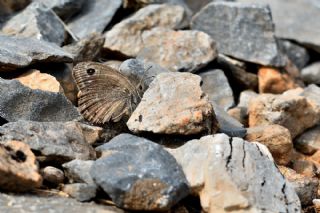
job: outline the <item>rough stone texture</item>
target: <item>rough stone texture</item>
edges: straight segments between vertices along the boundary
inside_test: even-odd
[[[122,0],[91,0],[89,1],[85,1],[85,4],[83,5],[83,9],[78,16],[74,17],[68,24],[68,26],[73,33],[79,38],[83,38],[94,32],[101,33],[108,25],[111,21],[116,12],[122,4]]]
[[[245,138],[247,141],[256,142],[263,144],[268,148],[272,155],[275,161],[279,165],[285,165],[289,164],[292,159],[293,149],[293,145],[291,137],[289,130],[279,125],[270,125],[266,126],[259,126],[247,129],[247,134]]]
[[[47,166],[41,170],[41,174],[43,179],[46,183],[51,184],[55,186],[64,182],[65,177],[63,171],[62,171],[59,169],[51,166]]]
[[[104,128],[99,127],[95,126],[87,125],[88,124],[79,123],[80,126],[82,130],[82,133],[84,137],[86,142],[90,144],[93,144],[98,141],[102,139],[102,136],[104,132]]]
[[[292,169],[296,171],[299,174],[304,175],[302,176],[313,178],[311,177],[316,177],[319,172],[315,163],[309,160],[294,160],[292,163]]]
[[[203,31],[209,34],[217,43],[217,47],[219,52],[242,60],[264,65],[283,66],[284,62],[280,55],[274,34],[274,26],[272,20],[271,13],[268,7],[263,5],[244,4],[233,2],[212,2],[205,7],[193,17],[190,28]]]
[[[249,108],[250,102],[257,97],[258,97],[258,94],[255,92],[251,90],[245,90],[240,93],[239,102],[237,106],[240,107]]]
[[[0,127],[0,142],[5,144],[6,141],[11,140],[19,140],[29,145],[31,149],[37,151],[41,155],[45,156],[48,161],[64,162],[76,159],[88,160],[95,158],[95,153],[93,149],[85,140],[80,125],[76,122],[43,122],[23,121],[19,121],[6,124]]]
[[[0,184],[0,189],[8,191],[27,191],[41,186],[42,179],[39,173],[37,164],[36,159],[29,146],[19,141],[9,141],[5,144],[0,144],[0,177],[1,175]]]
[[[203,132],[213,132],[217,124],[214,121],[214,112],[212,107],[208,100],[208,98],[202,91],[200,85],[201,78],[199,76],[189,73],[181,73],[173,72],[171,73],[162,73],[156,76],[155,80],[150,85],[149,89],[145,92],[141,101],[131,116],[127,123],[129,129],[134,132],[148,132],[170,134],[179,134],[186,135],[195,134]]]
[[[143,32],[142,39],[146,47],[140,51],[137,57],[154,62],[172,71],[180,71],[195,72],[206,65],[217,57],[216,43],[207,34],[199,31],[192,30],[176,31],[165,29],[154,28],[153,30]]]
[[[271,7],[272,15],[275,25],[275,32],[276,36],[280,38],[284,38],[297,41],[304,44],[309,45],[320,51],[320,39],[318,35],[320,34],[320,22],[318,21],[320,18],[320,5],[319,1],[315,0],[293,0],[289,1],[285,0],[236,0],[240,2],[251,3],[267,4]]]
[[[235,104],[232,90],[230,86],[227,78],[222,70],[210,70],[206,72],[204,72],[199,74],[203,82],[201,86],[202,90],[208,95],[209,99],[209,100],[212,104],[216,104],[223,108],[223,110],[227,110]]]
[[[20,10],[27,6],[31,1],[32,0],[0,0],[0,15],[7,15],[12,13],[18,10]]]
[[[189,9],[186,4],[184,0],[124,0],[123,3],[124,8],[135,8],[144,7],[151,4],[171,4],[184,6],[187,9]]]
[[[294,190],[291,186],[279,172],[272,160],[272,158],[266,147],[257,143],[249,143],[239,138],[230,138],[223,134],[217,134],[213,136],[205,136],[198,140],[193,140],[178,148],[169,150],[169,151],[177,160],[182,167],[191,186],[193,193],[200,195],[201,205],[204,211],[209,213],[222,212],[300,212],[300,202]]]
[[[46,42],[30,38],[18,38],[2,35],[0,35],[0,44],[1,42],[0,51],[0,71],[8,71],[23,67],[39,62],[43,63],[48,62],[72,62],[72,56],[63,50],[59,47],[53,44]]]
[[[50,92],[59,92],[63,90],[61,87],[59,82],[53,76],[43,73],[40,72],[40,71],[32,69],[25,73],[24,73],[16,78],[15,79],[17,80],[25,86],[30,88],[33,89],[37,89]]]
[[[288,92],[281,95],[264,94],[260,95],[256,98],[250,102],[249,111],[249,125],[250,127],[262,125],[278,124],[284,126],[290,131],[292,138],[294,138],[302,132],[318,123],[320,119],[319,113],[320,113],[319,107],[314,106],[314,104],[308,99],[304,97],[300,96],[296,94],[291,94],[291,89]]]
[[[33,90],[29,88],[24,86],[16,80],[4,80],[0,78],[0,116],[10,122],[20,120],[47,121],[68,121],[73,120],[79,117],[80,115],[76,108],[67,100],[63,94],[43,91],[39,90]]]
[[[95,197],[96,195],[97,188],[95,185],[91,185],[84,183],[75,183],[73,184],[67,184],[63,186],[62,191],[66,193],[77,200],[82,202],[84,201],[88,201]]]
[[[65,40],[67,34],[63,22],[59,18],[53,11],[42,4],[37,2],[33,2],[25,9],[20,13],[19,13],[6,22],[2,28],[1,32],[7,35],[13,35],[21,37],[30,37],[54,43],[58,45],[62,45]]]
[[[303,89],[300,95],[307,98],[313,106],[319,110],[320,110],[320,98],[319,100],[320,94],[320,87],[316,85],[312,84]]]
[[[228,114],[242,124],[242,125],[247,127],[248,125],[248,116],[247,109],[245,108],[239,107],[235,107],[230,109],[227,111]]]
[[[179,29],[187,26],[188,22],[186,15],[185,9],[178,5],[168,5],[164,4],[162,5],[150,5],[145,7],[141,9],[132,16],[124,20],[117,24],[109,31],[105,34],[106,40],[104,45],[104,49],[105,48],[112,51],[119,52],[127,56],[133,57],[137,56],[137,55],[144,46],[144,41],[141,36],[143,32],[151,29],[157,27],[162,27],[172,29]]]
[[[146,210],[161,211],[169,209],[183,198],[189,194],[189,190],[187,181],[180,167],[172,156],[159,145],[143,138],[128,134],[121,134],[97,149],[102,152],[102,157],[95,161],[91,169],[91,174],[97,184],[110,196],[117,206],[128,209],[141,211]]]
[[[318,150],[320,150],[320,126],[318,125],[306,131],[296,138],[294,142],[295,148],[299,150],[301,152],[309,155],[314,153]]]
[[[95,184],[94,181],[91,176],[90,173],[91,168],[94,162],[95,161],[85,161],[76,159],[62,165],[63,169],[64,167],[65,175],[67,176],[70,183],[86,183],[90,185],[94,185]]]
[[[308,84],[320,84],[320,62],[316,62],[308,66],[303,69],[302,68],[301,74],[303,81]]]

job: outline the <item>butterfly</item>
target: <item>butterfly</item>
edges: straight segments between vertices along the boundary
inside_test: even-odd
[[[95,62],[82,62],[73,67],[73,75],[79,90],[78,99],[78,108],[83,117],[91,123],[99,125],[105,124],[111,121],[116,122],[120,121],[125,116],[130,116],[133,111],[141,100],[141,96],[143,92],[143,86],[137,79],[123,74],[115,69],[103,64]]]

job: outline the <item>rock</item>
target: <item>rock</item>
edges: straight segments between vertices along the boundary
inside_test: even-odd
[[[179,5],[183,6],[187,9],[189,9],[187,5],[184,0],[124,0],[123,4],[124,8],[137,8],[141,7],[139,8],[148,6],[146,5],[155,4],[168,4]]]
[[[88,201],[92,199],[96,196],[97,187],[95,185],[91,185],[84,183],[75,183],[73,184],[67,184],[63,186],[62,191],[68,194],[72,197],[81,202],[86,201]]]
[[[240,93],[239,102],[237,106],[240,107],[247,108],[245,109],[249,108],[250,102],[257,97],[258,97],[258,94],[255,92],[251,90],[245,90]]]
[[[154,28],[153,30],[143,32],[141,37],[146,47],[140,51],[137,57],[143,59],[154,62],[172,71],[191,72],[195,72],[215,59],[217,55],[217,52],[215,42],[205,33],[193,30],[175,31],[167,29]]]
[[[88,125],[83,123],[78,123],[80,126],[82,130],[82,133],[84,137],[86,142],[89,144],[93,144],[102,139],[102,136],[104,132],[104,128],[99,127],[95,126]]]
[[[0,143],[4,144],[9,140],[19,140],[27,144],[40,155],[44,156],[46,161],[54,161],[59,163],[63,163],[75,159],[87,160],[95,158],[95,153],[93,149],[85,140],[81,128],[77,122],[44,122],[22,121],[15,122],[9,123],[0,127]]]
[[[251,3],[267,4],[271,7],[272,15],[275,25],[275,33],[278,38],[283,38],[297,41],[304,44],[313,47],[320,52],[320,38],[316,35],[320,35],[320,23],[316,20],[320,20],[320,11],[319,2],[314,0],[307,0],[303,1],[297,0],[290,1],[284,0],[236,0],[240,2]],[[303,19],[303,24],[300,23]],[[308,10],[308,13],[304,12]]]
[[[81,12],[71,20],[68,24],[68,26],[73,33],[79,38],[83,38],[87,36],[92,33],[102,33],[105,28],[106,28],[121,5],[123,1],[119,0],[89,0],[91,1],[86,1],[82,8],[83,8]]]
[[[129,119],[127,125],[130,130],[134,132],[150,132],[164,134],[180,134],[185,135],[196,134],[204,132],[215,132],[216,130],[217,124],[214,119],[215,115],[212,107],[208,100],[208,98],[202,91],[200,85],[201,80],[199,76],[189,73],[183,73],[172,72],[168,73],[162,73],[156,76],[154,81],[150,84],[149,89],[145,92],[141,101]]]
[[[72,62],[72,56],[57,46],[53,44],[42,41],[37,40],[30,38],[18,38],[2,35],[0,35],[0,44],[1,42],[0,51],[0,71],[9,71],[28,66],[32,64],[38,63],[46,63],[51,62],[55,63]]]
[[[66,38],[66,32],[65,27],[63,23],[53,11],[42,4],[37,2],[33,2],[25,9],[20,13],[19,13],[6,22],[1,31],[7,35],[13,35],[21,37],[31,37],[37,39],[54,43],[60,46],[63,44]]]
[[[301,74],[303,81],[308,84],[320,84],[320,62],[315,62],[308,66],[303,69],[302,68]]]
[[[113,139],[109,142],[97,148],[97,150],[102,152],[102,157],[95,161],[91,169],[91,174],[97,184],[110,196],[117,206],[127,209],[140,211],[147,210],[152,211],[163,211],[169,209],[189,194],[189,190],[187,181],[180,167],[172,156],[159,145],[143,138],[128,134],[121,134]]]
[[[21,192],[30,190],[41,186],[42,179],[39,173],[37,164],[36,159],[29,146],[19,141],[12,140],[7,142],[6,144],[0,144],[0,173],[1,177],[0,182],[0,189],[8,191],[17,191]]]
[[[4,80],[0,78],[0,94],[1,98],[0,103],[0,116],[10,122],[20,120],[47,121],[68,121],[73,120],[79,118],[80,115],[76,108],[67,100],[63,94],[43,91],[39,90],[33,90],[29,88],[24,86],[16,80]]]
[[[320,119],[319,114],[319,108],[314,106],[310,99],[301,96],[296,94],[290,94],[291,90],[281,95],[264,94],[260,95],[256,98],[250,102],[249,111],[249,125],[250,127],[262,125],[278,124],[284,126],[290,131],[292,138],[294,138],[303,132],[307,129],[313,126],[318,123]]]
[[[184,8],[178,5],[168,5],[165,4],[161,5],[149,5],[141,9],[132,16],[122,21],[117,24],[109,31],[105,35],[106,40],[105,41],[104,48],[115,52],[120,52],[120,53],[130,57],[134,57],[143,49],[144,45],[144,41],[142,37],[142,33],[153,28],[157,27],[161,27],[171,29],[180,29],[186,27],[188,23],[188,19]]]
[[[94,161],[88,160],[87,161],[76,159],[62,165],[62,166],[64,169],[66,176],[67,176],[70,183],[86,183],[90,185],[94,185],[95,183],[93,179],[90,174],[90,171]]]
[[[227,110],[235,104],[232,90],[230,86],[227,78],[222,70],[216,69],[218,70],[211,70],[198,74],[201,76],[202,82],[203,82],[201,87],[204,92],[208,95],[209,99],[209,100],[212,104],[216,104],[223,108],[223,110]]]
[[[228,115],[229,115],[233,118],[239,122],[244,126],[248,126],[248,114],[247,109],[240,107],[236,107],[232,108],[227,111]]]
[[[19,81],[23,85],[32,89],[37,89],[50,92],[55,92],[57,93],[63,90],[60,85],[60,84],[53,76],[46,74],[34,69],[32,69],[25,73],[24,73],[16,78],[15,79]]]
[[[316,177],[319,172],[317,168],[317,167],[314,162],[307,160],[294,160],[292,163],[292,169],[296,171],[299,174],[303,175],[303,176],[311,178]]]
[[[216,212],[299,212],[301,207],[299,199],[291,186],[280,173],[275,165],[272,161],[272,158],[266,147],[258,143],[249,143],[239,138],[230,138],[223,134],[217,134],[215,135],[205,136],[198,140],[192,140],[177,149],[172,149],[168,150],[177,160],[182,167],[191,186],[193,194],[199,195],[203,211],[211,213]]]
[[[307,130],[295,139],[294,144],[296,149],[301,152],[305,154],[310,155],[314,153],[318,150],[320,150],[320,126],[318,125],[308,130]]]
[[[279,165],[286,165],[290,163],[292,159],[293,151],[293,145],[291,137],[289,130],[279,125],[269,125],[267,126],[259,126],[247,129],[247,134],[245,138],[247,141],[254,142],[258,142],[264,145],[268,148],[272,155],[275,161]]]
[[[77,42],[63,47],[64,50],[68,52],[73,56],[75,64],[80,62],[87,61],[91,61],[93,60],[99,55],[105,41],[104,35],[103,37],[102,34],[96,33],[92,33]]]
[[[233,0],[196,0],[198,1],[190,0],[185,0],[185,1],[190,8],[193,12],[197,12],[211,2],[226,1],[235,1]]]
[[[49,184],[56,186],[64,182],[65,177],[63,171],[62,171],[59,169],[51,166],[47,166],[41,170],[41,174],[43,178],[43,180]]]
[[[231,2],[212,2],[205,7],[192,18],[191,25],[191,29],[203,31],[209,34],[217,43],[217,47],[219,52],[242,60],[264,65],[279,66],[283,66],[284,62],[280,55],[274,34],[274,25],[272,21],[271,12],[267,6],[246,4]]]
[[[318,85],[311,84],[303,89],[300,95],[307,98],[310,102],[316,109],[320,110],[320,98],[319,100],[320,94],[320,87],[316,86]]]
[[[19,10],[20,10],[27,6],[31,1],[32,0],[0,0],[0,15],[7,15]]]

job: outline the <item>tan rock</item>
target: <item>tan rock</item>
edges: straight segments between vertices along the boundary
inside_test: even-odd
[[[227,113],[238,121],[245,126],[248,126],[248,118],[247,109],[242,107],[236,107],[229,109],[227,112]]]
[[[45,91],[54,92],[58,92],[62,91],[62,89],[59,82],[56,79],[56,78],[48,74],[42,73],[40,71],[36,70],[29,70],[29,71],[23,74],[16,78],[16,80],[20,81],[22,84],[32,89],[39,89]]]
[[[311,177],[316,177],[319,172],[317,171],[318,169],[316,165],[312,161],[304,160],[294,160],[292,163],[292,169],[296,171],[299,174],[304,175],[302,176],[313,178]]]
[[[282,165],[286,165],[290,162],[292,158],[293,146],[291,136],[289,130],[279,125],[269,125],[265,126],[260,126],[249,128],[247,130],[247,134],[245,139],[252,142],[258,142],[263,144],[267,146],[273,157],[276,163]]]
[[[51,166],[47,166],[40,171],[44,181],[55,186],[64,182],[65,177],[63,171],[62,171],[59,169]]]

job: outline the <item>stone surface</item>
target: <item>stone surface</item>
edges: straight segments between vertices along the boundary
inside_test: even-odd
[[[299,150],[301,152],[309,155],[314,153],[318,150],[320,150],[320,127],[319,125],[307,130],[297,137],[294,142],[295,148]]]
[[[218,105],[224,109],[222,110],[227,110],[235,104],[232,90],[230,86],[227,78],[222,70],[210,70],[206,72],[204,72],[199,74],[203,82],[201,86],[202,90],[208,95],[209,99],[209,100],[212,104],[214,103]]]
[[[33,90],[29,88],[24,86],[16,80],[4,80],[0,78],[0,116],[10,122],[20,120],[47,121],[68,121],[73,120],[79,117],[80,115],[76,108],[67,100],[63,94],[43,91],[39,90]]]
[[[66,176],[67,176],[70,183],[86,183],[90,185],[94,185],[95,183],[93,179],[90,174],[90,171],[94,161],[90,160],[87,161],[76,159],[62,165],[62,166],[64,169]]]
[[[123,1],[119,0],[89,0],[91,1],[86,1],[82,8],[83,8],[81,12],[71,20],[68,24],[68,26],[73,33],[79,38],[83,38],[94,32],[98,33],[102,33],[105,28],[106,28],[121,5]]]
[[[17,80],[25,86],[30,88],[33,89],[37,89],[50,92],[57,92],[55,93],[62,91],[62,89],[59,82],[53,76],[43,73],[40,72],[40,71],[32,69],[25,73],[24,73],[16,78],[15,79]]]
[[[95,126],[88,125],[83,123],[78,123],[80,126],[82,130],[82,133],[84,137],[86,142],[90,144],[93,144],[102,139],[102,136],[104,132],[104,128],[99,127]]]
[[[195,134],[203,132],[214,132],[217,124],[214,121],[214,112],[212,107],[208,100],[208,98],[202,91],[200,85],[201,80],[199,76],[189,73],[181,73],[173,72],[171,73],[162,73],[156,76],[155,80],[150,85],[149,89],[145,92],[141,101],[131,116],[127,123],[129,129],[134,132],[149,132],[165,134],[179,134],[186,135]]]
[[[93,149],[85,140],[80,125],[76,122],[43,122],[23,121],[19,121],[6,124],[0,127],[0,142],[5,144],[9,140],[19,140],[27,144],[40,155],[45,156],[47,161],[54,161],[63,163],[75,159],[89,160],[95,158],[95,153]]]
[[[303,69],[302,68],[301,74],[303,81],[308,84],[320,84],[320,62],[315,62],[308,66]]]
[[[255,92],[251,90],[245,90],[240,93],[239,102],[237,106],[240,107],[249,108],[250,102],[257,97],[258,97],[258,94]]]
[[[299,174],[303,175],[303,176],[311,178],[316,177],[319,172],[315,163],[309,160],[294,160],[292,163],[292,169],[296,171]]]
[[[200,196],[201,205],[204,211],[209,213],[220,212],[300,212],[300,202],[294,190],[291,186],[279,172],[272,160],[272,158],[266,147],[257,143],[249,143],[239,138],[230,138],[223,134],[217,134],[213,136],[205,136],[198,140],[192,140],[180,147],[169,151],[177,160],[182,167],[191,186],[193,193]]]
[[[247,127],[248,125],[248,113],[246,108],[239,107],[236,107],[229,109],[227,112],[231,117],[235,119],[242,124],[242,125]]]
[[[268,7],[263,5],[255,5],[232,2],[212,2],[205,7],[193,17],[190,28],[206,32],[217,42],[217,47],[219,52],[242,60],[264,65],[283,66],[284,62],[280,55],[274,34],[274,26],[272,20],[271,13]]]
[[[144,46],[144,41],[142,37],[142,33],[156,27],[162,27],[172,29],[180,29],[186,27],[188,23],[188,18],[187,20],[185,9],[178,5],[168,5],[165,4],[161,5],[149,5],[141,9],[132,16],[122,21],[117,24],[109,31],[105,34],[106,40],[104,46],[104,48],[115,52],[119,52],[127,56],[131,57],[135,57],[140,51]]]
[[[19,13],[6,22],[2,28],[1,32],[7,35],[13,35],[21,37],[31,37],[37,39],[54,43],[58,45],[62,45],[66,38],[66,31],[63,23],[53,11],[42,4],[37,2],[33,2],[25,9],[20,13]]]
[[[46,42],[30,38],[18,38],[2,35],[0,35],[0,44],[1,42],[0,51],[0,71],[8,71],[27,66],[39,62],[43,63],[54,62],[72,62],[72,56],[57,46],[53,44]]]
[[[186,9],[189,9],[186,4],[184,0],[124,0],[123,3],[124,8],[136,8],[144,7],[151,4],[167,4],[180,5],[186,7]]]
[[[0,15],[7,15],[19,10],[20,10],[27,6],[31,1],[32,0],[0,0]]]
[[[259,126],[247,129],[247,134],[245,138],[247,141],[256,142],[263,144],[268,148],[272,155],[275,161],[279,165],[285,165],[289,164],[292,159],[293,149],[293,145],[291,137],[289,130],[279,125],[270,125],[266,126]]]
[[[110,196],[117,206],[128,209],[140,211],[146,210],[161,211],[170,209],[174,205],[189,194],[189,190],[187,181],[180,167],[172,156],[159,145],[143,138],[128,134],[122,134],[96,149],[102,152],[102,157],[95,161],[91,169],[91,174],[98,185]]]
[[[95,185],[91,185],[84,183],[75,183],[73,184],[67,184],[63,186],[62,191],[66,193],[77,200],[82,202],[84,201],[88,201],[92,199],[96,196],[97,187]]]
[[[64,182],[65,177],[63,171],[62,171],[59,169],[51,166],[47,166],[41,170],[41,174],[43,179],[46,183],[51,184],[55,186],[56,186]]]
[[[0,189],[8,191],[27,191],[41,186],[42,179],[39,173],[37,164],[36,159],[29,146],[19,141],[13,141],[9,141],[5,144],[0,144],[0,173],[1,177],[0,182]]]
[[[141,36],[145,46],[139,53],[137,57],[143,59],[154,62],[172,71],[191,72],[195,72],[215,59],[217,55],[216,44],[207,34],[199,31],[192,30],[176,31],[165,29],[154,28],[153,30],[143,32]]]

